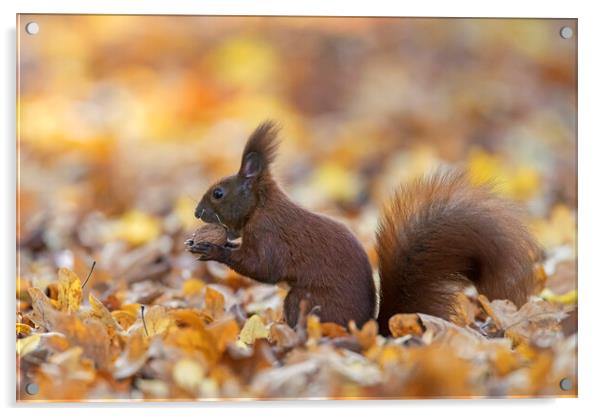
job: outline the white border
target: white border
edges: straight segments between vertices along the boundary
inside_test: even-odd
[[[63,0],[21,0],[16,4],[12,1],[2,1],[2,59],[0,81],[3,96],[0,100],[2,123],[5,127],[2,170],[4,197],[0,219],[1,240],[0,263],[3,267],[4,301],[3,338],[9,340],[1,342],[3,378],[1,392],[4,406],[12,407],[9,412],[22,412],[58,414],[79,414],[83,411],[105,416],[115,408],[126,407],[132,415],[164,414],[170,406],[164,404],[136,405],[71,405],[66,408],[56,405],[14,408],[14,350],[13,337],[14,313],[15,225],[15,31],[16,13],[185,14],[231,14],[384,16],[509,17],[549,17],[578,18],[579,60],[579,304],[579,400],[514,400],[365,402],[277,402],[176,404],[177,413],[193,414],[208,413],[258,415],[270,414],[305,415],[309,412],[340,410],[346,414],[364,414],[375,406],[384,414],[407,412],[433,413],[446,416],[456,414],[502,415],[529,410],[547,414],[587,414],[601,395],[598,391],[600,372],[601,326],[602,310],[597,305],[602,294],[600,283],[602,276],[598,251],[602,237],[599,218],[602,214],[600,191],[602,156],[600,145],[602,138],[600,113],[602,94],[600,83],[602,72],[598,40],[602,38],[602,17],[595,9],[596,2],[562,1],[533,2],[510,0],[491,2],[459,0],[438,2],[425,0],[400,2],[375,0],[366,1],[316,0],[281,1],[275,0],[229,0],[213,1],[191,0],[89,0],[82,2]]]

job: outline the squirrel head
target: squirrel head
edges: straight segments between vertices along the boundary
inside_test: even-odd
[[[244,150],[239,171],[234,175],[222,179],[208,189],[198,204],[195,211],[195,217],[209,223],[220,223],[226,226],[231,236],[235,236],[244,226],[252,214],[255,208],[265,195],[271,183],[270,166],[275,157],[278,145],[277,136],[279,130],[273,122],[267,121],[259,125],[248,139]]]

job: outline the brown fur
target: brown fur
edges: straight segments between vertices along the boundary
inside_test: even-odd
[[[292,326],[297,323],[301,299],[306,299],[308,310],[314,310],[322,320],[346,325],[350,319],[361,325],[374,316],[376,296],[372,272],[366,253],[357,239],[346,226],[328,217],[313,213],[297,205],[289,199],[272,178],[269,167],[275,156],[277,144],[277,130],[272,122],[260,125],[250,137],[244,150],[239,173],[220,181],[209,190],[197,207],[197,216],[208,222],[222,222],[236,233],[242,234],[242,243],[237,249],[208,245],[192,247],[191,251],[202,254],[201,260],[216,260],[224,263],[239,273],[265,283],[287,282],[291,288],[284,302],[284,312],[287,323]],[[217,202],[211,196],[211,192],[216,186],[224,190],[225,196]],[[259,170],[255,175],[255,167],[258,162]]]
[[[393,314],[403,312],[423,312],[447,318],[452,314],[455,294],[468,284],[474,284],[480,292],[491,298],[506,298],[521,306],[534,287],[531,275],[532,255],[538,250],[535,242],[516,215],[516,209],[507,202],[494,196],[487,186],[472,187],[463,173],[440,173],[401,188],[383,212],[377,234],[377,248],[381,281],[380,331],[388,335],[388,320]],[[360,243],[347,227],[328,217],[307,211],[290,200],[271,177],[270,166],[275,157],[277,146],[277,130],[272,122],[261,124],[250,137],[244,151],[239,172],[218,182],[210,188],[199,203],[195,215],[207,222],[220,222],[228,228],[229,235],[243,235],[240,247],[202,243],[191,246],[190,250],[201,255],[200,260],[217,260],[244,275],[265,283],[287,282],[291,288],[284,302],[285,319],[292,327],[298,322],[300,301],[306,299],[310,310],[316,307],[322,320],[346,325],[352,319],[360,326],[373,317],[376,297],[371,268],[366,254]],[[216,199],[215,190],[224,195]]]
[[[377,234],[377,249],[381,282],[381,300],[378,321],[382,333],[388,334],[388,320],[393,314],[420,312],[448,318],[454,313],[454,302],[457,291],[470,284],[474,284],[478,291],[491,299],[509,299],[518,306],[524,304],[534,286],[532,268],[534,259],[539,253],[538,246],[518,216],[516,207],[493,194],[489,185],[472,186],[464,172],[453,171],[447,173],[439,172],[400,188],[382,213]]]

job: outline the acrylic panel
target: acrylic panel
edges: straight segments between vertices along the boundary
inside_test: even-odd
[[[577,21],[573,19],[149,16],[32,14],[17,16],[17,161],[16,392],[18,401],[176,401],[260,399],[372,399],[577,397],[577,134]]]

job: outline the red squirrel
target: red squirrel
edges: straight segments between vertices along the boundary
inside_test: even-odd
[[[425,313],[448,319],[454,314],[455,297],[465,286],[474,285],[478,291],[491,299],[509,299],[518,306],[525,303],[534,286],[532,269],[538,246],[510,203],[494,195],[488,185],[473,186],[463,171],[440,172],[401,187],[382,211],[376,236],[380,289],[379,328],[383,335],[389,335],[388,320],[396,313]],[[186,242],[190,251],[199,254],[201,261],[214,260],[225,264],[237,272],[263,283],[285,282],[291,287],[284,301],[284,319],[294,328],[299,317],[300,303],[304,298],[323,322],[333,322],[346,326],[351,319],[360,326],[376,316],[376,289],[368,257],[360,242],[345,225],[326,216],[308,211],[290,200],[275,181],[270,170],[278,145],[278,129],[273,122],[263,122],[250,136],[245,146],[239,172],[212,185],[195,208],[195,216],[209,223],[222,223],[227,229],[230,237],[242,236],[241,245]]]

